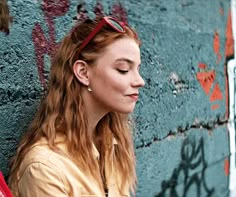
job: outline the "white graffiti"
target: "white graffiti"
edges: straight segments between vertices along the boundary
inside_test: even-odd
[[[236,110],[235,109],[235,93],[236,77],[235,79],[236,71],[236,61],[234,60],[230,60],[228,63],[227,68],[228,72],[229,90],[229,115],[228,126],[230,142],[230,156],[229,183],[230,197],[235,197],[236,195],[236,175],[235,156],[235,124],[234,119]]]
[[[229,119],[228,126],[230,142],[230,155],[229,184],[230,197],[235,197],[236,195],[236,166],[235,153],[236,155],[235,148],[235,136],[236,138],[235,131],[235,127],[236,107],[236,94],[235,90],[236,84],[236,57],[228,62],[227,69],[228,74],[229,90]],[[231,0],[231,6],[232,26],[233,37],[235,41],[236,35],[236,0]],[[234,42],[234,54],[236,54],[236,42]]]

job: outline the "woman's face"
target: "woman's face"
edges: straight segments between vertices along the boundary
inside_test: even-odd
[[[138,99],[139,88],[144,86],[144,81],[139,73],[139,69],[141,61],[140,58],[140,50],[138,45],[133,39],[127,38],[123,38],[111,43],[97,60],[95,66],[88,68],[90,69],[89,76],[89,85],[92,90],[91,95],[94,99],[93,99],[99,107],[104,109],[109,112],[112,111],[123,113],[129,113],[133,111],[136,103]]]

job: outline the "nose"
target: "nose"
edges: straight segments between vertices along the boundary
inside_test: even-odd
[[[141,73],[137,72],[134,79],[133,78],[132,86],[135,87],[139,87],[137,88],[142,87],[145,85],[145,81],[144,80],[140,74]]]

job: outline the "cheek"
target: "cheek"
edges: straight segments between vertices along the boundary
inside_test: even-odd
[[[124,77],[118,75],[118,76],[116,75],[115,77],[115,75],[111,78],[108,79],[110,80],[106,82],[108,87],[109,85],[110,87],[113,91],[115,91],[124,93],[128,87],[128,86]]]
[[[127,87],[126,81],[124,76],[123,76],[118,73],[114,72],[111,72],[107,73],[103,73],[99,75],[95,76],[97,77],[97,82],[95,82],[98,86],[100,83],[101,88],[104,88],[104,92],[105,90],[116,91],[125,91],[125,90]]]

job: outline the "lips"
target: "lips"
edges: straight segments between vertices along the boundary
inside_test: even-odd
[[[138,99],[138,95],[139,94],[136,93],[128,95],[132,100],[137,101]]]

